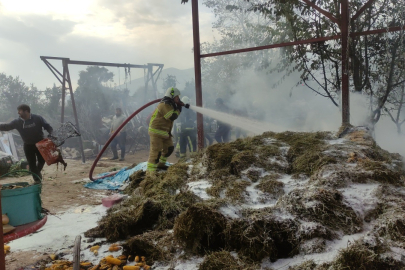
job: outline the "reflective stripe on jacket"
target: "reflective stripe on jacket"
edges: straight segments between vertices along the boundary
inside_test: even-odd
[[[171,120],[173,114],[177,114],[177,116],[181,113],[172,106],[172,105],[167,103],[161,102],[157,107],[154,112],[151,118],[149,125],[149,134],[153,134],[158,135],[164,137],[169,137],[169,134],[173,126],[173,120]]]

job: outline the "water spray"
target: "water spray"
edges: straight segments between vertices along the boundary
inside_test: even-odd
[[[286,129],[275,125],[270,123],[258,121],[243,117],[241,117],[210,109],[190,105],[189,109],[222,122],[224,122],[252,133],[257,134],[261,134],[268,131],[279,132],[285,131]]]

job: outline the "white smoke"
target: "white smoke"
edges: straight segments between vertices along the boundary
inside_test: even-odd
[[[328,99],[317,94],[304,85],[295,86],[299,79],[298,74],[292,74],[276,87],[272,87],[278,79],[278,75],[262,73],[255,71],[247,71],[234,82],[234,93],[229,100],[224,99],[226,105],[232,110],[246,109],[251,117],[244,118],[195,107],[193,109],[207,116],[250,131],[255,134],[259,134],[265,131],[271,131],[278,132],[287,130],[294,131],[337,131],[341,125],[342,121],[341,110]],[[378,144],[385,149],[391,152],[397,152],[405,157],[405,136],[397,134],[395,126],[388,117],[382,117],[375,127],[375,137]],[[368,97],[360,94],[350,93],[350,123],[355,126],[366,126],[369,113]],[[252,112],[260,112],[261,119],[252,120]],[[339,103],[339,96],[335,101]]]

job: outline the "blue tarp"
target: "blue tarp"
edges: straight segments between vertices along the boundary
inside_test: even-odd
[[[141,163],[140,163],[136,166],[135,167],[128,170],[125,168],[121,169],[118,173],[113,176],[108,177],[101,179],[88,183],[85,184],[84,187],[92,189],[109,190],[116,190],[123,186],[125,182],[129,177],[131,175],[135,172],[139,170],[147,171],[146,170],[147,166],[147,162],[143,162]],[[106,173],[100,174],[96,176],[96,178],[102,176],[106,175],[111,173],[112,172],[108,172]],[[166,163],[167,167],[168,166],[172,165],[170,163]]]

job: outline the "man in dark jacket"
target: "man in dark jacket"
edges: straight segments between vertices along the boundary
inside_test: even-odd
[[[180,127],[179,136],[180,156],[181,158],[186,157],[187,146],[189,147],[190,153],[197,151],[197,147],[196,138],[197,132],[195,123],[196,121],[196,112],[189,110],[187,110],[181,114],[179,118],[181,124]],[[185,104],[190,104],[190,100],[186,95],[180,100]]]
[[[36,184],[40,184],[42,179],[41,171],[45,163],[44,159],[37,148],[35,144],[44,139],[43,129],[47,130],[48,133],[51,134],[53,130],[52,128],[41,115],[30,114],[30,108],[27,104],[22,104],[17,107],[19,118],[14,120],[7,124],[0,124],[0,131],[9,131],[15,129],[18,131],[24,143],[24,151],[27,161],[29,165],[29,170],[34,173],[33,177]]]
[[[223,122],[217,121],[218,127],[218,128],[215,134],[215,140],[219,143],[225,143],[229,142],[230,138],[230,133],[231,127],[230,125]],[[215,101],[215,105],[217,110],[225,113],[229,113],[230,112],[229,108],[225,105],[223,100],[221,98],[217,98]]]

